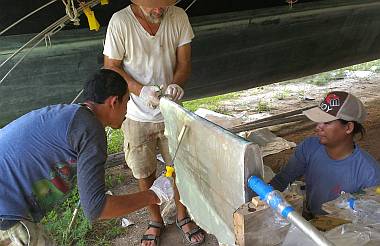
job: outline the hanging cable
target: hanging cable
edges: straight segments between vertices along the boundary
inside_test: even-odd
[[[193,0],[193,2],[191,2],[189,6],[185,9],[185,13],[194,3],[198,0]]]
[[[0,36],[1,35],[10,29],[15,26],[19,23],[32,15],[37,12],[48,6],[53,3],[57,1],[58,0],[53,0],[44,5],[31,12],[20,19],[12,24],[8,27],[4,29],[4,30],[0,32]]]

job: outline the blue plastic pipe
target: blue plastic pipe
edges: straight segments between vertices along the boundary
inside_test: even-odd
[[[299,229],[318,245],[325,246],[333,246],[333,244],[324,237],[324,235],[308,222],[300,215],[296,212],[292,206],[288,204],[279,191],[273,189],[270,185],[266,184],[263,180],[255,176],[253,176],[248,179],[248,186],[255,192],[259,195],[260,199],[264,201],[274,210],[279,214],[285,218]]]

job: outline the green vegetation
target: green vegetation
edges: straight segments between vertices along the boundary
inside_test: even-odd
[[[303,82],[316,85],[321,86],[325,85],[334,80],[344,79],[345,78],[347,73],[349,72],[358,71],[369,71],[377,73],[380,73],[380,60],[377,60],[369,62],[355,65],[330,71],[314,75],[308,76],[303,78],[281,82],[285,84],[290,84]]]
[[[117,173],[119,174],[110,174],[105,177],[106,189],[108,189],[108,190],[114,187],[122,185],[125,181],[126,178],[125,177],[123,174]]]
[[[70,231],[66,236],[68,226],[71,220],[72,214],[79,199],[78,190],[76,189],[71,192],[68,199],[61,205],[47,214],[41,222],[44,226],[46,230],[52,237],[58,245],[86,245],[85,241],[86,235],[91,229],[91,225],[85,218],[82,211],[79,211],[76,221]]]
[[[98,222],[91,224],[84,215],[82,209],[80,209],[70,231],[68,233],[68,227],[72,218],[74,210],[79,200],[78,188],[75,188],[68,196],[68,198],[60,205],[46,215],[41,222],[46,230],[58,245],[76,245],[80,246],[91,245],[109,245],[112,240],[118,236],[123,234],[124,230],[120,225],[120,220],[116,219]],[[125,177],[119,173],[115,175],[106,175],[106,186],[108,190],[125,182]]]
[[[278,100],[284,100],[290,96],[290,91],[286,89],[280,92],[278,92],[273,96]]]
[[[257,103],[256,111],[260,113],[270,111],[271,108],[268,102],[261,100]]]
[[[218,112],[220,112],[220,108],[222,100],[230,100],[239,97],[239,93],[235,92],[231,93],[215,96],[204,98],[188,101],[183,102],[183,106],[190,111],[194,112],[195,111],[199,108],[204,108]]]
[[[375,60],[370,62],[354,65],[349,67],[343,68],[346,70],[352,71],[356,71],[360,70],[363,71],[367,71],[380,72],[380,60]]]
[[[111,154],[121,152],[123,149],[123,133],[121,129],[113,130],[115,129],[110,129],[110,133],[108,135],[108,154]]]

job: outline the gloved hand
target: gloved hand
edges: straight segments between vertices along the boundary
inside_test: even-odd
[[[145,101],[147,105],[153,108],[157,107],[159,104],[160,88],[157,86],[143,86],[142,88],[139,96]]]
[[[174,101],[178,101],[183,97],[184,93],[184,91],[179,85],[175,84],[169,84],[167,88],[165,94],[169,96]]]
[[[161,201],[157,204],[160,205],[164,202],[167,202],[174,198],[174,193],[172,181],[172,178],[168,178],[162,175],[156,179],[150,189],[151,190],[157,195],[160,200]]]

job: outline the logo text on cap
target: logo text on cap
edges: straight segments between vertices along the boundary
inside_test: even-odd
[[[319,108],[328,113],[329,111],[333,110],[333,107],[340,107],[340,100],[339,96],[338,96],[334,94],[331,94],[327,96],[323,102],[322,101]]]

